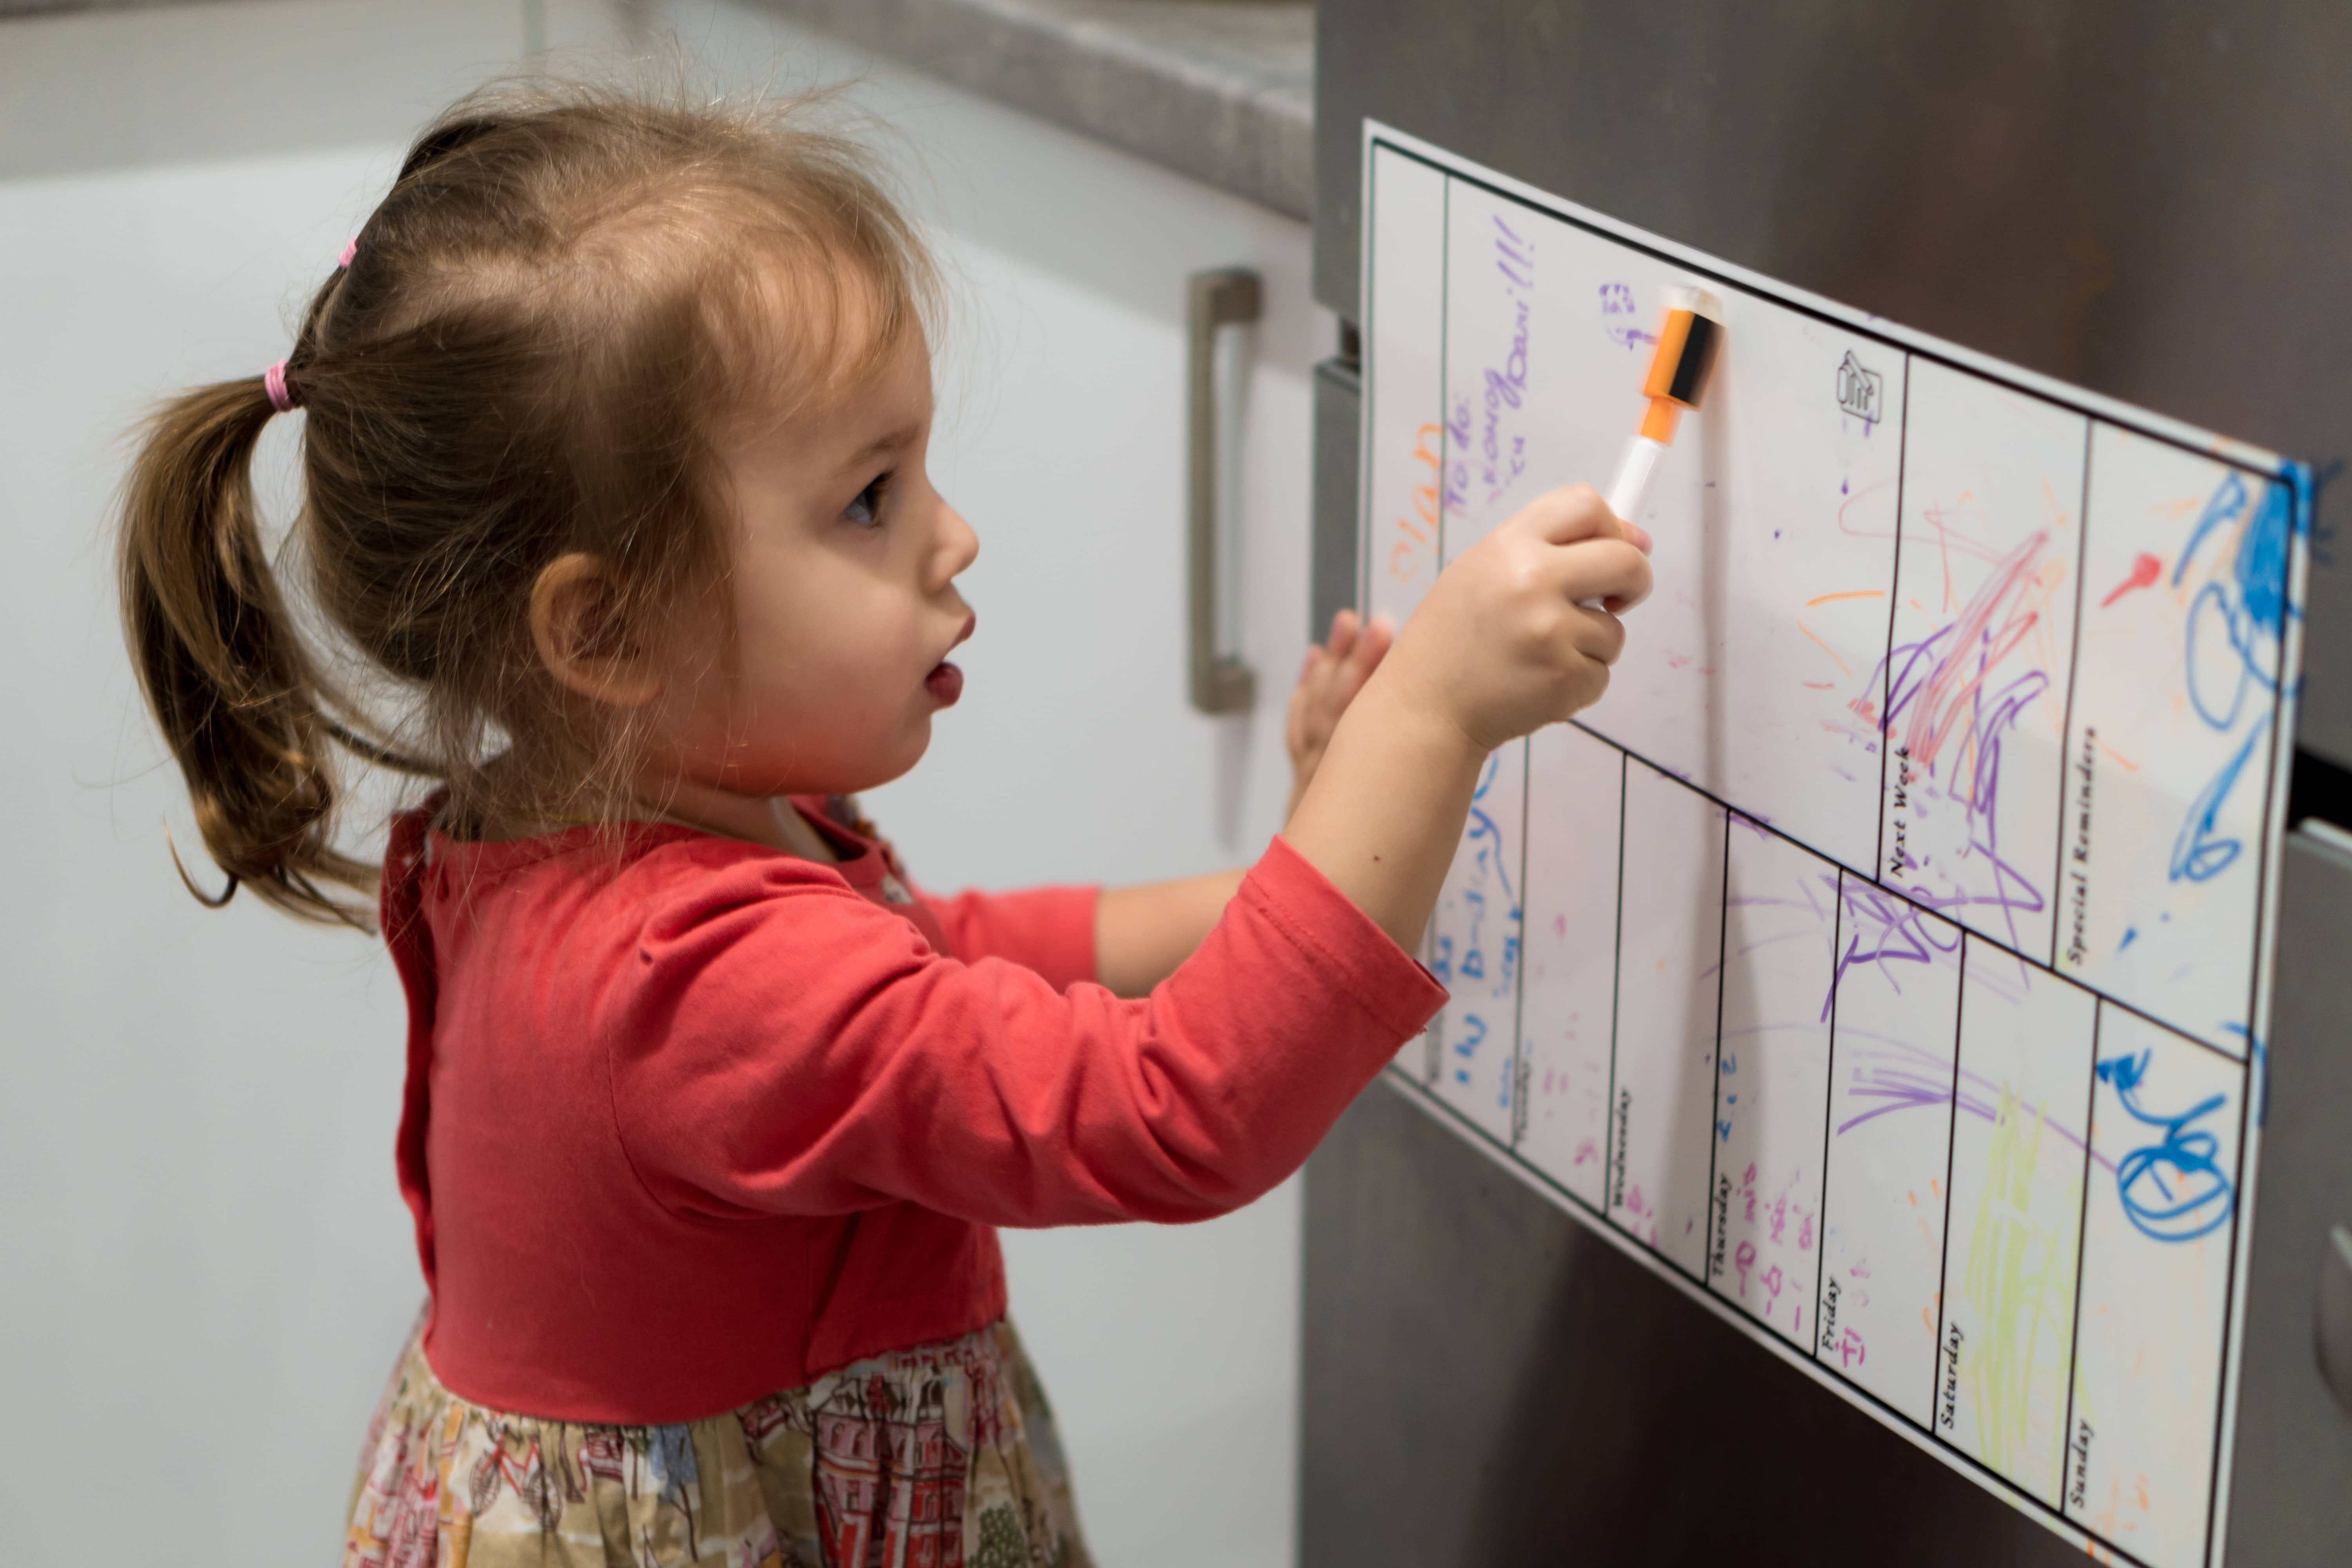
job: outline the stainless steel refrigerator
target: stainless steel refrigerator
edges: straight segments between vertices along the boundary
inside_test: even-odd
[[[1659,235],[2007,360],[2313,461],[2321,474],[2243,1342],[2226,1562],[2233,1567],[2352,1563],[2352,1390],[2331,1387],[2323,1343],[2352,1344],[2352,1269],[2331,1234],[2352,1206],[2352,842],[2329,826],[2352,822],[2352,589],[2329,531],[2332,468],[2352,439],[2352,8],[2336,0],[1319,0],[1315,292],[1349,324],[1358,321],[1361,123],[1370,117]],[[1376,1085],[1311,1162],[1307,1185],[1302,1561],[1307,1564],[1811,1563],[2062,1563],[2080,1550],[1769,1355],[1533,1194],[1394,1090]],[[1346,326],[1340,352],[1318,370],[1315,625],[1356,593],[1358,368]]]

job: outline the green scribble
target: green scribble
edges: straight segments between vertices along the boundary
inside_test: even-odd
[[[1977,1206],[1961,1289],[1979,1321],[1961,1363],[1962,1381],[1976,1425],[1979,1457],[1993,1468],[2028,1485],[2047,1486],[2056,1476],[2032,1477],[2020,1472],[2030,1453],[2035,1415],[2053,1433],[2059,1419],[2074,1311],[2075,1249],[2066,1226],[2039,1223],[2034,1211],[2035,1178],[2047,1129],[2043,1110],[2024,1110],[2012,1089],[2003,1086],[1987,1155],[1987,1175]],[[2072,1173],[2051,1213],[2079,1215],[2081,1177]],[[2063,1442],[2050,1458],[2063,1461]]]

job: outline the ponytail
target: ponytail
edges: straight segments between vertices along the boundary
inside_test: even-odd
[[[328,713],[329,699],[293,624],[263,547],[250,476],[251,455],[276,406],[262,377],[194,389],[169,402],[149,420],[124,500],[119,561],[121,597],[128,642],[144,695],[186,781],[205,846],[230,880],[212,904],[225,903],[241,885],[280,910],[309,919],[368,927],[378,868],[339,852],[332,837],[341,791],[328,744],[341,730]]]
[[[921,323],[933,282],[919,242],[850,143],[789,103],[737,110],[540,83],[499,88],[460,103],[425,132],[333,274],[313,293],[285,358],[265,374],[194,390],[160,407],[144,429],[123,497],[118,574],[127,640],[143,693],[189,789],[205,847],[229,879],[220,903],[242,887],[293,915],[369,927],[381,868],[337,849],[352,761],[438,782],[448,818],[474,831],[632,815],[647,739],[636,716],[584,709],[541,664],[529,628],[533,587],[546,564],[577,552],[611,563],[636,606],[678,605],[725,573],[720,441],[747,410],[782,420],[867,373]],[[248,467],[274,413],[301,407],[300,584],[272,577]],[[388,724],[364,710],[361,698],[386,700]],[[787,310],[770,285],[793,280]]]

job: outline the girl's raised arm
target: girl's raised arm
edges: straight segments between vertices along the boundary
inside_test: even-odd
[[[1286,834],[1294,848],[1404,948],[1417,947],[1465,825],[1479,767],[1496,747],[1590,705],[1601,696],[1625,635],[1616,614],[1645,598],[1650,587],[1646,534],[1615,518],[1591,486],[1578,485],[1542,495],[1446,567],[1339,724]]]

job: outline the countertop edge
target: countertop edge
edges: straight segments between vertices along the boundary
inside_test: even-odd
[[[1139,156],[1291,218],[1311,222],[1314,182],[1312,46],[1297,27],[1307,5],[1095,0],[746,0],[751,4]],[[199,0],[0,0],[0,20],[175,7]]]
[[[1253,71],[1172,46],[1116,14],[1024,4],[1024,0],[756,0],[765,9],[1098,140],[1300,221],[1311,220],[1313,184],[1312,72]]]

